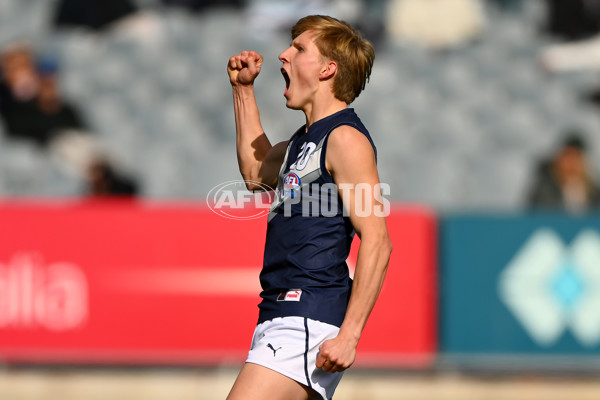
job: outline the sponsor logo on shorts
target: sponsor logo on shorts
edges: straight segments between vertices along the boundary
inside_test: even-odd
[[[274,357],[276,356],[276,352],[281,349],[282,349],[282,347],[274,348],[274,347],[270,342],[269,344],[268,342],[267,347],[273,351],[273,355]]]
[[[286,291],[288,292],[283,292],[278,296],[277,301],[292,301],[299,302],[302,294],[302,290],[298,289],[293,289],[291,290]]]

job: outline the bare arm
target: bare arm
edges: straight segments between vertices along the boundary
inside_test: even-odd
[[[342,194],[344,205],[349,213],[352,224],[361,240],[356,267],[352,293],[343,323],[336,338],[324,342],[321,346],[316,366],[327,371],[336,372],[346,370],[354,361],[358,342],[368,318],[374,306],[383,284],[392,247],[388,234],[381,197],[376,195],[374,191],[379,190],[379,182],[374,153],[369,140],[361,133],[350,126],[341,126],[332,133],[329,139],[326,161],[327,166]],[[367,195],[362,204],[371,204],[370,208],[362,207],[364,212],[357,212],[354,187],[359,184],[366,184],[367,190],[360,192]]]
[[[249,189],[257,189],[261,186],[250,182],[255,182],[273,187],[276,185],[278,172],[284,157],[287,142],[282,142],[272,146],[263,129],[260,120],[260,116],[254,93],[254,81],[260,72],[264,58],[258,53],[245,51],[240,54],[233,56],[229,59],[227,69],[232,87],[237,139],[236,142],[238,162],[240,171]]]

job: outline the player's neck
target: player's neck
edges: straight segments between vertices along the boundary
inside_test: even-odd
[[[303,110],[305,114],[306,118],[306,130],[314,123],[328,116],[336,113],[348,107],[346,103],[335,98],[331,98],[324,101],[316,101],[312,104],[309,105]]]

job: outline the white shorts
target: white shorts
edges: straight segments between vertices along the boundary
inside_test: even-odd
[[[336,337],[339,331],[339,327],[302,317],[282,317],[261,323],[256,327],[248,357],[247,362],[260,365],[282,374],[314,390],[326,400],[331,399],[336,388],[344,372],[330,373],[315,366],[320,346],[326,340]]]

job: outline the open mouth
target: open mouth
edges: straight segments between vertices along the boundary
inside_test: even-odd
[[[281,72],[284,78],[286,86],[285,90],[284,95],[287,94],[288,88],[289,90],[290,83],[290,79],[288,73],[282,68],[281,67]]]

